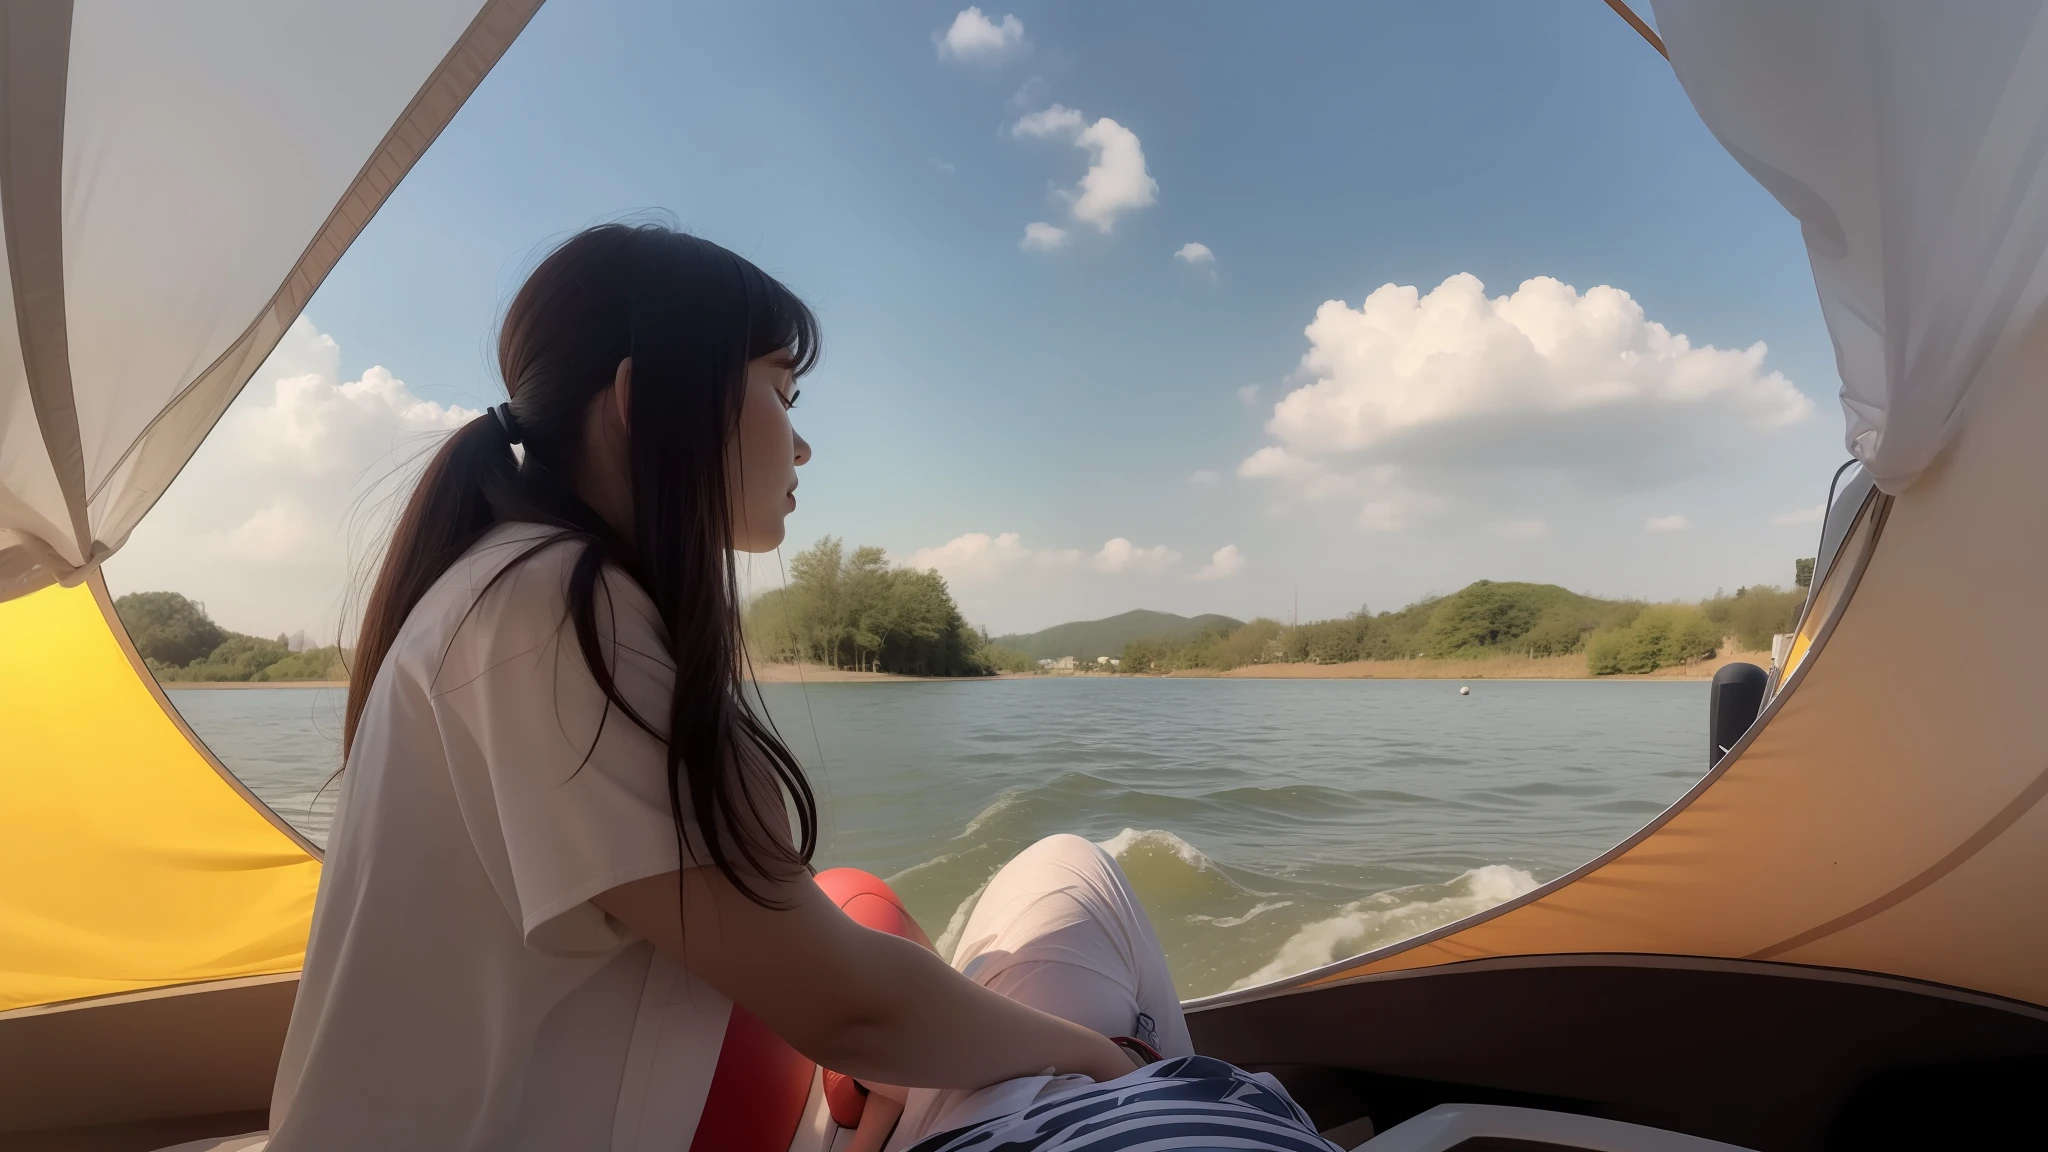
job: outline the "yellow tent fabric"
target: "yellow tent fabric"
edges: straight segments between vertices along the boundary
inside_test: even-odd
[[[170,716],[112,625],[103,587],[95,579],[89,587],[50,587],[0,605],[0,878],[0,1006],[1,1010],[200,981],[295,971],[301,967],[320,869],[313,852],[272,822],[222,774]]]

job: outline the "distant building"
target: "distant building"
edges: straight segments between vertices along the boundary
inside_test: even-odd
[[[1053,669],[1070,671],[1075,669],[1077,665],[1076,657],[1069,655],[1058,658],[1050,664]]]

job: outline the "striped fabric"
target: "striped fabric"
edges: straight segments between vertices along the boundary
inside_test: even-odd
[[[1223,1061],[1197,1055],[1162,1061],[1142,1069],[1143,1074],[1062,1095],[1019,1112],[928,1137],[907,1152],[1207,1152],[1211,1150],[1270,1150],[1274,1152],[1343,1152],[1316,1134],[1314,1124],[1269,1076],[1249,1074]]]

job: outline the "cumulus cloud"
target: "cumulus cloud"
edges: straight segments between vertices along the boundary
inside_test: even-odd
[[[1192,575],[1191,579],[1200,580],[1214,580],[1227,578],[1242,570],[1246,563],[1246,557],[1236,545],[1225,545],[1213,553],[1209,562]]]
[[[1068,235],[1067,230],[1045,222],[1032,222],[1026,225],[1023,236],[1019,242],[1019,247],[1025,250],[1050,251],[1061,247],[1067,243]]]
[[[1175,258],[1189,264],[1213,264],[1216,260],[1213,252],[1207,245],[1197,242],[1188,242],[1174,253]]]
[[[1190,473],[1186,480],[1189,484],[1199,486],[1213,486],[1220,483],[1221,478],[1219,473],[1213,470],[1201,469]]]
[[[1817,504],[1811,507],[1793,510],[1781,513],[1773,517],[1772,523],[1776,526],[1784,527],[1814,525],[1821,523],[1824,518],[1825,509],[1823,505]]]
[[[917,569],[935,569],[952,581],[970,584],[990,582],[1017,575],[1090,572],[1109,575],[1165,573],[1181,560],[1180,554],[1165,545],[1141,546],[1124,537],[1111,538],[1092,554],[1073,548],[1032,548],[1025,545],[1019,533],[1007,532],[991,536],[985,533],[966,533],[939,545],[918,549],[900,562]]]
[[[1247,406],[1256,405],[1260,397],[1261,389],[1259,384],[1254,383],[1241,386],[1237,391],[1237,396],[1242,403]]]
[[[1090,153],[1090,166],[1078,185],[1062,192],[1074,219],[1094,226],[1098,231],[1108,234],[1121,214],[1156,203],[1158,184],[1148,173],[1140,139],[1132,131],[1106,116],[1090,123],[1080,111],[1057,104],[1019,119],[1011,129],[1016,138],[1061,138]]]
[[[958,13],[949,27],[932,35],[939,55],[947,59],[988,61],[1004,58],[1020,49],[1024,42],[1024,26],[1017,16],[1006,14],[999,21],[993,20],[976,7],[970,7]]]
[[[1762,343],[1737,351],[1701,346],[1649,319],[1627,292],[1603,285],[1584,292],[1545,276],[1526,281],[1512,294],[1489,298],[1478,278],[1459,273],[1425,294],[1412,286],[1385,284],[1354,309],[1339,300],[1325,302],[1305,330],[1310,345],[1297,370],[1303,382],[1275,404],[1266,429],[1275,442],[1244,461],[1238,472],[1278,482],[1307,499],[1356,492],[1371,499],[1368,469],[1428,493],[1461,469],[1524,468],[1556,473],[1591,489],[1641,491],[1717,466],[1731,449],[1808,419],[1815,406],[1780,374],[1765,368]],[[1400,519],[1399,509],[1383,509],[1365,518],[1380,527]]]
[[[264,635],[303,630],[319,639],[335,639],[349,577],[377,539],[360,513],[364,497],[374,491],[403,497],[411,470],[444,434],[478,415],[477,411],[423,400],[384,367],[372,367],[352,381],[339,378],[340,348],[304,317],[298,319],[158,505],[107,568],[115,592],[170,589],[202,601],[223,626]]]
[[[1645,531],[1652,533],[1668,533],[1684,531],[1692,527],[1689,519],[1682,515],[1672,514],[1650,517],[1645,523]]]
[[[1050,92],[1050,86],[1043,76],[1032,75],[1013,94],[1010,99],[1011,106],[1021,109],[1042,103]]]
[[[1213,609],[1189,580],[1216,581],[1242,568],[1245,556],[1232,545],[1217,551],[1195,572],[1188,572],[1181,553],[1164,544],[1141,544],[1126,536],[1112,537],[1097,548],[1033,547],[1019,532],[971,533],[956,536],[944,543],[890,556],[892,561],[914,568],[935,570],[946,578],[966,619],[995,633],[1036,630],[1064,620],[1100,618],[1138,606],[1166,606],[1178,611],[1207,611]]]
[[[983,533],[966,533],[938,546],[919,548],[903,561],[907,566],[918,569],[935,569],[950,580],[965,582],[987,581],[1029,568],[1050,569],[1070,567],[1082,557],[1077,550],[1036,550],[1025,547],[1018,533],[1007,532],[993,536]]]
[[[1097,571],[1114,574],[1127,573],[1155,574],[1166,571],[1179,561],[1181,554],[1163,545],[1140,547],[1123,537],[1110,539],[1091,559],[1091,564]]]

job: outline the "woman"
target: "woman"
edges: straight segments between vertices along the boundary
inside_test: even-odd
[[[523,285],[503,321],[498,357],[511,400],[458,430],[431,461],[401,517],[366,609],[344,722],[345,775],[302,980],[273,1098],[273,1150],[688,1148],[733,1003],[741,1005],[820,1064],[881,1085],[914,1085],[891,1146],[951,1147],[955,1128],[1038,1130],[1019,1110],[1046,1099],[1096,1100],[1096,1083],[1115,1080],[1119,1115],[1162,1109],[1224,1137],[1191,1136],[1189,1146],[1326,1148],[1276,1086],[1194,1056],[1157,940],[1112,860],[1085,840],[1057,836],[1030,849],[993,879],[964,933],[956,970],[915,944],[853,925],[811,882],[816,806],[797,761],[745,701],[733,553],[776,549],[809,449],[786,415],[819,347],[812,313],[779,283],[717,245],[659,227],[601,226],[559,246]],[[1142,1044],[1109,1036],[1145,1033],[1171,1060],[1133,1072]],[[1147,1106],[1167,1086],[1186,1099]]]

